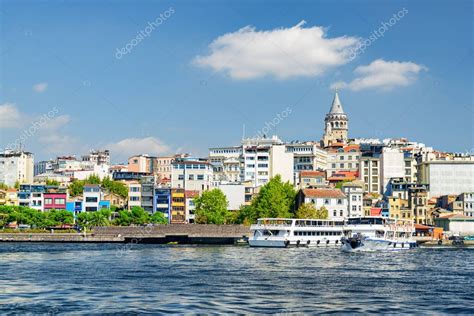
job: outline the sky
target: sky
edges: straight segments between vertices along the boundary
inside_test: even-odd
[[[34,153],[37,161],[63,155],[82,155],[93,149],[111,149],[113,161],[119,162],[134,154],[166,155],[184,151],[196,156],[206,156],[210,147],[238,145],[242,137],[276,134],[285,141],[321,140],[324,127],[324,116],[329,111],[336,87],[349,121],[349,138],[379,138],[404,137],[441,150],[474,153],[473,106],[473,14],[471,1],[222,1],[48,1],[0,0],[0,148],[23,148]]]

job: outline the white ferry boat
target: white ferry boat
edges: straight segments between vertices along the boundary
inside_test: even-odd
[[[341,246],[341,239],[344,235],[344,220],[299,219],[277,218],[263,218],[258,220],[256,224],[251,226],[251,235],[249,239],[249,246],[254,247],[316,247]]]
[[[345,250],[363,249],[374,250],[405,250],[417,247],[417,243],[412,237],[414,230],[413,222],[388,219],[381,217],[361,217],[342,220],[300,219],[276,218],[264,218],[258,219],[257,224],[251,226],[251,235],[248,242],[251,247],[317,247],[340,246]]]
[[[346,220],[344,227],[344,236],[342,240],[342,250],[397,250],[408,250],[418,247],[417,243],[412,237],[415,230],[413,222],[408,220],[397,220],[380,217],[362,217],[360,218],[350,218]]]

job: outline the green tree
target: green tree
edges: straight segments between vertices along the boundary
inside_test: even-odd
[[[323,205],[320,209],[318,209],[317,213],[317,217],[315,218],[320,219],[328,219],[328,211]]]
[[[203,192],[200,196],[194,199],[196,207],[195,211],[196,221],[197,223],[206,224],[226,224],[230,222],[231,218],[231,213],[227,209],[228,204],[227,199],[223,192],[219,189],[215,189]]]
[[[45,213],[47,217],[50,221],[54,222],[55,226],[57,225],[72,224],[74,223],[74,217],[72,213],[66,210],[51,210]]]
[[[318,218],[318,212],[314,205],[310,203],[305,203],[301,205],[296,212],[295,215],[296,218],[305,219],[313,219]]]
[[[117,217],[114,221],[114,225],[123,226],[128,226],[132,224],[132,221],[131,212],[127,210],[123,210],[121,211],[120,211]]]
[[[93,212],[91,212],[90,222],[92,227],[103,226],[109,226],[109,218],[110,214],[108,211],[110,210],[107,210],[103,209],[105,210],[100,210]]]
[[[291,218],[293,215],[293,211],[296,193],[293,187],[289,182],[283,183],[279,174],[259,189],[261,190],[256,197],[252,200],[251,207],[254,208],[255,218],[251,218],[253,223],[258,218],[270,217],[277,218]]]
[[[46,179],[46,185],[54,186],[58,186],[60,185],[59,181],[52,179]]]
[[[164,213],[158,211],[153,214],[150,219],[151,223],[158,224],[166,224],[168,223],[168,219],[164,216]]]
[[[84,230],[90,229],[92,227],[91,212],[82,212],[77,215],[76,223]]]
[[[9,186],[2,182],[0,182],[0,190],[8,190],[9,188]]]
[[[339,189],[343,189],[342,188],[345,183],[352,182],[349,180],[344,180],[337,182],[335,186],[335,188]]]
[[[257,215],[255,211],[255,208],[250,205],[242,205],[238,211],[236,213],[235,220],[234,222],[238,224],[243,224],[248,226],[257,221]]]
[[[141,225],[145,224],[149,222],[149,213],[144,210],[143,208],[136,206],[135,206],[131,208],[131,210],[132,224]]]
[[[14,188],[18,190],[20,187],[20,182],[18,181],[16,181],[14,185]]]
[[[79,196],[81,196],[83,193],[84,181],[80,180],[75,180],[68,186],[70,196],[74,197]]]

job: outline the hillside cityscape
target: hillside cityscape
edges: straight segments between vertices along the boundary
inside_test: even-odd
[[[195,157],[187,153],[156,157],[141,152],[129,158],[127,163],[112,164],[109,150],[93,150],[79,158],[74,156],[62,156],[52,160],[35,162],[33,153],[23,150],[5,150],[0,156],[0,205],[26,207],[42,212],[53,210],[66,210],[76,221],[80,215],[109,210],[106,216],[111,220],[126,211],[138,208],[161,223],[252,223],[259,217],[291,217],[304,205],[310,205],[316,210],[324,210],[322,217],[329,219],[342,219],[351,217],[380,216],[398,219],[411,220],[421,227],[440,226],[448,230],[451,224],[458,221],[474,224],[474,154],[442,152],[421,143],[403,138],[382,140],[351,138],[349,119],[337,91],[321,126],[325,129],[320,140],[285,142],[275,135],[268,137],[263,129],[255,138],[243,138],[240,145],[210,148],[208,157]],[[272,180],[292,186],[294,193],[288,206],[283,211],[270,207],[266,212],[246,216],[247,208],[255,201],[261,190],[271,184]],[[201,207],[207,207],[199,198],[211,192],[207,198],[218,200],[223,197],[223,206],[233,220],[196,215],[196,206],[198,199]],[[15,228],[22,223],[8,223]],[[269,199],[278,199],[275,195]],[[133,223],[129,219],[125,224]]]

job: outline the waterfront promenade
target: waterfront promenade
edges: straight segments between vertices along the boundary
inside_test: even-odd
[[[187,225],[181,224],[170,224],[168,225],[163,225],[136,227],[123,227],[115,226],[93,228],[90,233],[85,234],[65,233],[0,233],[0,242],[50,242],[95,243],[157,243],[161,244],[166,243],[195,244],[233,244],[240,240],[249,236],[250,231],[248,226],[240,225],[221,225],[191,224]]]

